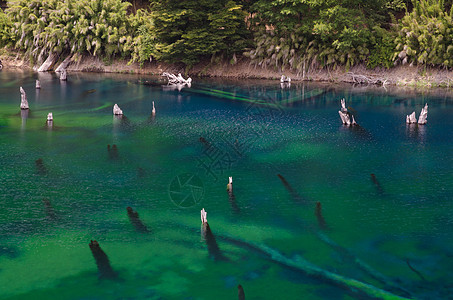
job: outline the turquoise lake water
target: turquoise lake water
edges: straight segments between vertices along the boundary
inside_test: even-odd
[[[380,298],[452,299],[453,288],[453,92],[446,89],[421,90],[308,83],[294,83],[283,89],[278,81],[250,80],[194,79],[191,88],[170,89],[160,77],[128,75],[68,73],[68,82],[60,82],[56,75],[1,71],[0,76],[0,299],[238,299],[238,284],[243,286],[247,299],[359,299]],[[360,125],[352,128],[341,125],[338,113],[342,97]],[[426,102],[429,106],[426,126],[406,125],[405,116],[415,110],[417,118]],[[105,256],[101,256],[99,270],[89,245],[95,239],[108,257],[112,272],[106,275]],[[30,110],[20,111],[20,85],[26,91]],[[207,212],[209,229],[201,227],[200,211],[203,207]],[[123,111],[123,118],[113,116],[112,109],[116,102]],[[127,206],[138,212],[140,220],[128,218]],[[233,194],[226,191],[229,176],[233,177]],[[48,112],[54,113],[52,127],[45,122]],[[35,90],[35,79],[40,79],[42,88]],[[157,114],[151,115],[153,100]]]

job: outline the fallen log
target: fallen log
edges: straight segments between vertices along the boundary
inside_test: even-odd
[[[408,298],[402,297],[387,291],[366,283],[350,278],[325,270],[307,261],[301,257],[295,259],[291,259],[286,257],[278,251],[265,245],[244,241],[234,238],[222,237],[226,240],[234,244],[244,247],[244,246],[250,249],[260,253],[269,259],[280,264],[294,269],[300,271],[309,276],[322,279],[348,291],[353,294],[359,297],[368,297],[372,299],[410,299]]]
[[[260,243],[245,240],[241,238],[234,237],[225,232],[221,232],[215,236],[220,240],[258,254],[269,260],[284,266],[303,273],[308,276],[319,279],[339,287],[358,297],[360,299],[367,297],[364,299],[410,299],[412,294],[398,287],[396,290],[405,295],[405,297],[393,293],[355,279],[350,278],[323,269],[300,257],[293,259],[286,257],[277,250]],[[186,228],[187,225],[178,224]],[[195,229],[189,226],[190,230],[196,230]],[[333,243],[332,241],[328,240],[328,243]],[[385,283],[385,286],[392,286]],[[379,277],[380,276],[374,276],[374,278]]]
[[[374,77],[367,76],[360,74],[355,74],[351,72],[346,73],[351,76],[354,83],[361,84],[372,84],[386,86],[384,85],[388,84],[388,80],[384,78],[378,77]]]

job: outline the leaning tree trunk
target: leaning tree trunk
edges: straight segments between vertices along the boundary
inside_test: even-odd
[[[55,69],[55,72],[61,72],[68,67],[68,66],[72,61],[72,57],[71,55],[67,57],[66,57],[64,61]]]
[[[55,63],[58,57],[59,56],[55,53],[50,53],[49,55],[43,64],[38,68],[38,72],[45,72],[50,71],[52,67]]]

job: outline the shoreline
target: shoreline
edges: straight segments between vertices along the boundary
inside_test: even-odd
[[[279,71],[274,68],[262,68],[252,63],[246,58],[240,58],[236,64],[221,62],[213,64],[209,62],[201,62],[194,66],[186,76],[195,77],[213,77],[239,79],[266,79],[279,80],[282,74],[291,77],[293,82],[305,81],[339,83],[348,83],[364,85],[415,87],[453,87],[453,72],[444,69],[421,66],[397,66],[390,69],[381,68],[369,69],[362,65],[351,67],[348,71],[343,65],[336,68],[309,69],[302,75],[292,70]],[[85,72],[131,74],[154,75],[160,75],[164,72],[185,74],[185,69],[182,65],[157,62],[146,62],[142,67],[137,63],[131,63],[124,59],[115,59],[109,63],[97,57],[85,56],[76,62],[71,62],[67,68],[67,72]],[[3,69],[11,69],[34,70],[29,61],[19,58],[18,52],[7,55],[2,55]]]

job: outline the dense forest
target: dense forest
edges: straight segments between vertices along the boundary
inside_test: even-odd
[[[374,0],[184,0],[134,0],[130,1],[112,0],[14,0],[1,3],[4,10],[0,10],[0,46],[19,49],[34,62],[42,62],[49,54],[57,54],[63,57],[70,55],[76,60],[83,55],[92,55],[108,60],[118,57],[141,63],[152,60],[183,64],[188,68],[202,60],[209,60],[214,63],[227,60],[233,64],[241,57],[247,57],[258,66],[281,70],[290,69],[300,72],[309,67],[335,67],[341,65],[348,67],[358,64],[365,64],[368,68],[383,67],[389,68],[398,64],[412,64],[436,66],[448,68],[453,67],[453,0]]]

